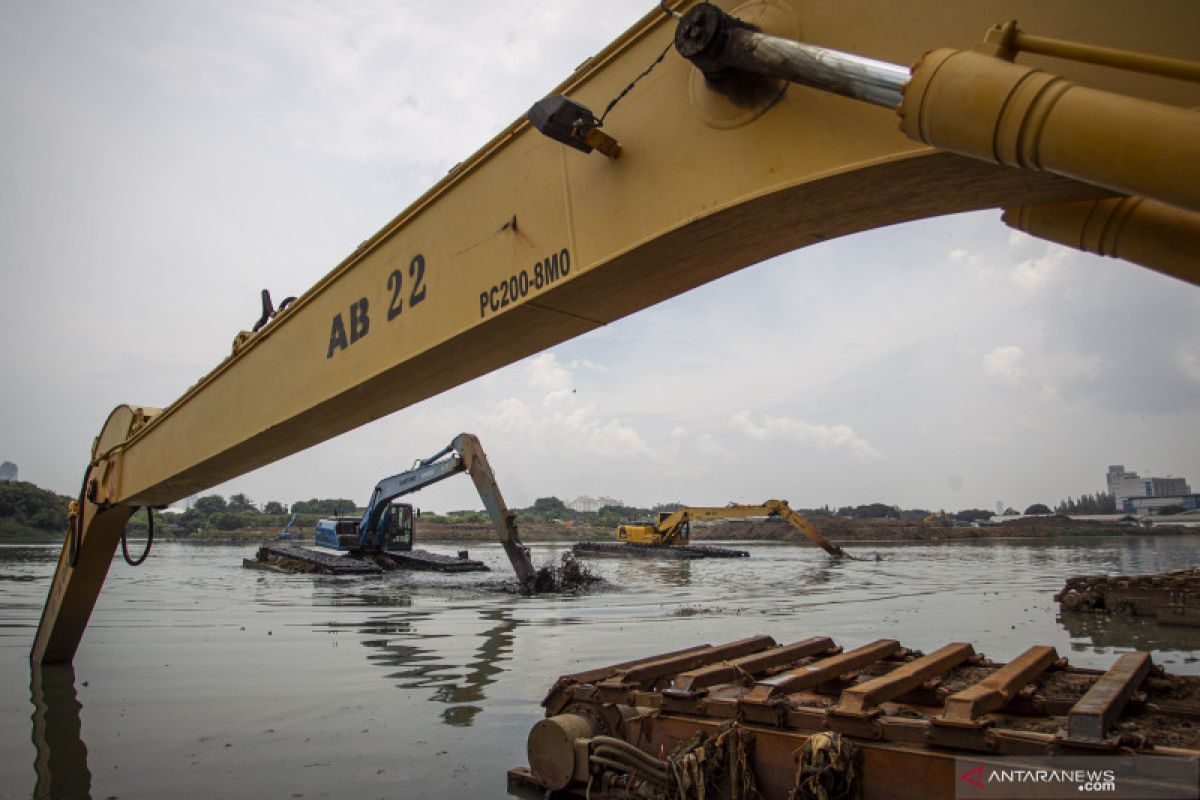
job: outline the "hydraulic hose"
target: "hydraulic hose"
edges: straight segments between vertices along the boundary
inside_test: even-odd
[[[154,540],[154,527],[153,510],[150,506],[146,506],[148,521],[148,532],[146,545],[143,554],[136,560],[132,559],[129,553],[127,541],[127,529],[122,529],[121,540],[122,551],[125,562],[131,566],[139,566],[145,561],[149,554]]]
[[[92,469],[90,462],[85,469],[82,480],[76,508],[76,514],[73,520],[69,522],[68,533],[68,548],[67,556],[68,564],[72,569],[77,565],[82,543],[84,510],[85,506],[87,481]]]

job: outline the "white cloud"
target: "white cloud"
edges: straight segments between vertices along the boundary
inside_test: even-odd
[[[1181,345],[1178,352],[1178,360],[1184,375],[1192,381],[1200,383],[1200,340],[1195,340]]]
[[[712,458],[729,459],[734,456],[733,452],[726,447],[715,440],[711,434],[706,433],[700,435],[696,440],[696,448],[703,454]]]
[[[546,352],[527,360],[527,370],[532,386],[544,392],[542,403],[543,407],[548,407],[569,397],[573,392],[571,376],[565,367],[559,364],[554,353]]]
[[[1028,370],[1023,366],[1024,352],[1020,346],[1014,345],[1001,345],[993,348],[983,359],[983,370],[985,374],[1011,384],[1018,384],[1024,382],[1028,377]]]
[[[980,267],[983,263],[983,259],[979,254],[971,252],[963,248],[955,248],[947,255],[950,262],[957,264],[963,264],[975,268]]]
[[[1029,369],[1025,366],[1026,354],[1022,347],[1015,345],[1001,345],[995,347],[982,358],[982,369],[985,375],[1012,386],[1024,386],[1036,392],[1046,399],[1056,399],[1061,395],[1058,386],[1036,380]],[[1102,367],[1102,360],[1095,356],[1067,357],[1055,372],[1060,377],[1087,376],[1097,374]]]
[[[1019,287],[1028,290],[1037,289],[1044,285],[1053,277],[1072,254],[1067,248],[1055,245],[1048,245],[1044,253],[1037,257],[1019,261],[1014,267],[1010,276],[1012,282]]]
[[[870,461],[882,459],[883,455],[865,439],[859,436],[850,426],[843,424],[830,425],[814,424],[788,417],[763,416],[761,423],[755,422],[748,411],[739,411],[730,418],[730,425],[751,438],[762,441],[776,438],[824,451],[843,451],[861,460]]]
[[[526,430],[533,424],[533,416],[528,406],[517,398],[507,398],[500,401],[497,405],[495,413],[482,415],[482,419],[488,424],[501,431],[508,432]]]
[[[503,433],[521,437],[526,445],[542,453],[552,449],[623,461],[659,461],[663,455],[650,446],[638,431],[618,418],[599,414],[595,403],[579,403],[572,401],[575,395],[573,371],[561,363],[554,352],[545,352],[526,360],[524,369],[530,398],[508,397],[500,400],[493,411],[478,416],[481,425]],[[580,364],[576,360],[567,364]]]

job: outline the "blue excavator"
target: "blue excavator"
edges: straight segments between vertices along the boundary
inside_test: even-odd
[[[444,448],[405,471],[381,480],[376,486],[361,518],[341,517],[317,521],[315,544],[319,547],[345,552],[333,553],[292,546],[263,546],[254,561],[246,560],[246,566],[292,572],[308,572],[332,574],[364,574],[406,568],[452,572],[486,570],[486,565],[466,558],[465,552],[455,558],[413,549],[415,541],[415,521],[420,512],[410,504],[394,502],[397,498],[418,491],[464,471],[472,478],[494,528],[520,582],[525,586],[534,580],[536,574],[527,548],[521,543],[514,513],[507,508],[477,436],[462,432]]]

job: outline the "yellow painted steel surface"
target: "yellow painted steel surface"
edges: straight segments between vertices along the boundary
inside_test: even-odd
[[[242,474],[572,337],[771,256],[838,236],[893,223],[971,209],[1087,199],[1102,193],[1065,178],[1017,171],[934,151],[900,134],[894,112],[792,85],[768,111],[739,109],[707,89],[695,69],[673,52],[612,111],[604,127],[623,147],[619,160],[571,150],[517,121],[458,167],[161,414],[133,425],[128,440],[106,434],[96,501],[129,505],[164,504]],[[1016,17],[1029,32],[1194,60],[1200,55],[1200,7],[1187,3],[1060,2],[889,2],[882,0],[756,0],[718,5],[777,34],[908,65],[934,47],[969,48],[994,23]],[[675,22],[656,10],[577,70],[558,90],[598,112],[672,40]],[[1084,84],[1189,107],[1200,106],[1200,86],[1034,56],[1022,59]],[[69,598],[71,570],[61,561],[33,654],[37,660],[70,660],[75,646],[46,649],[60,608],[92,608]],[[117,539],[99,536],[90,502],[81,559],[110,557]]]

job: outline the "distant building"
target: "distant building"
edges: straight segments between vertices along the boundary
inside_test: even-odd
[[[1110,465],[1107,474],[1108,493],[1113,497],[1117,508],[1126,513],[1135,514],[1155,513],[1159,509],[1171,507],[1181,507],[1187,510],[1197,509],[1199,495],[1194,495],[1185,478],[1169,477],[1143,477],[1134,472],[1126,472],[1123,465]]]
[[[14,482],[18,480],[18,468],[16,464],[5,460],[3,463],[0,463],[0,482]]]
[[[605,496],[596,497],[586,496],[580,496],[573,500],[565,503],[566,507],[577,512],[595,512],[605,506],[620,506],[624,504],[618,499]]]
[[[996,511],[997,516],[1003,515],[1005,507],[1003,501],[996,501],[995,505]]]
[[[1122,510],[1126,513],[1140,516],[1147,515],[1161,514],[1166,509],[1189,511],[1200,509],[1200,494],[1183,494],[1161,497],[1142,497],[1130,498],[1125,501]]]

